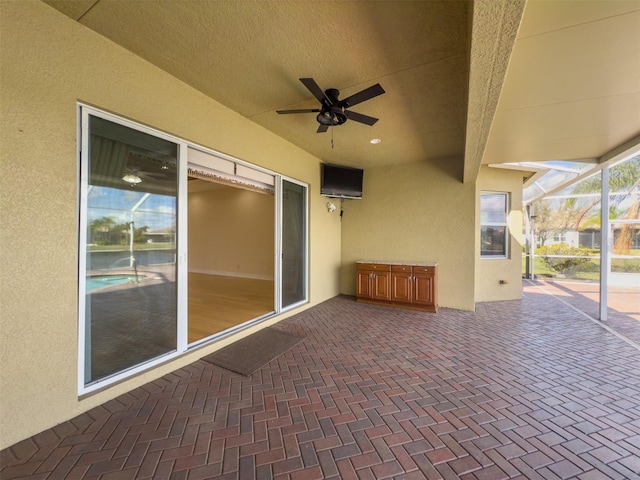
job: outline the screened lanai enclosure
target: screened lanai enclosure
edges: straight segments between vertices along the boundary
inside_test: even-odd
[[[142,370],[190,349],[261,321],[277,313],[307,301],[307,185],[224,155],[85,106],[81,108],[82,124],[79,287],[79,392],[87,392]]]
[[[640,321],[640,153],[633,152],[604,164],[596,162],[545,162],[543,169],[537,164],[538,172],[532,177],[524,191],[525,213],[523,277],[533,279],[542,279],[572,286],[599,302],[599,309],[591,315],[601,320],[607,320],[610,296],[623,294],[626,305],[637,305],[628,312]]]

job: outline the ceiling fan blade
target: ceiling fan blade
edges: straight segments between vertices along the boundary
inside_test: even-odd
[[[362,114],[348,110],[345,110],[344,113],[348,119],[365,124],[371,126],[375,124],[379,119]]]
[[[313,79],[314,78],[300,78],[300,80],[305,86],[314,96],[317,100],[321,102],[322,104],[330,106],[332,104],[331,100],[327,97],[325,93]]]
[[[315,113],[320,112],[320,109],[295,109],[293,110],[277,110],[276,113],[281,114],[288,114],[307,113]]]
[[[323,133],[327,131],[329,127],[329,125],[321,124],[320,123],[316,133]]]
[[[337,106],[344,107],[348,108],[357,104],[363,102],[381,94],[385,93],[384,89],[382,88],[380,84],[376,84],[344,99],[337,103]]]

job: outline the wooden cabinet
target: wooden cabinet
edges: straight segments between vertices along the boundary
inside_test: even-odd
[[[398,302],[410,303],[413,297],[412,286],[412,267],[404,265],[391,265],[392,272],[391,279],[391,301]]]
[[[383,304],[401,308],[406,308],[433,312],[437,312],[437,265],[433,264],[424,265],[373,263],[357,262],[357,300],[363,302]]]
[[[412,303],[419,305],[430,306],[437,306],[436,289],[436,275],[435,273],[436,267],[413,267],[413,295]]]
[[[386,301],[391,301],[391,273],[390,266],[378,264],[360,264],[357,270],[357,297],[375,300]]]

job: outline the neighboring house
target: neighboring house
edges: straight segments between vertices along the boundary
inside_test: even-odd
[[[175,227],[161,229],[150,231],[144,232],[144,236],[147,240],[147,243],[166,243],[175,242],[176,238]]]

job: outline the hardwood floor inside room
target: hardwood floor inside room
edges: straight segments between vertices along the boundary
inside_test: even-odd
[[[196,273],[189,273],[188,280],[188,313],[189,317],[188,342],[192,343],[266,314],[274,311],[274,281]]]

